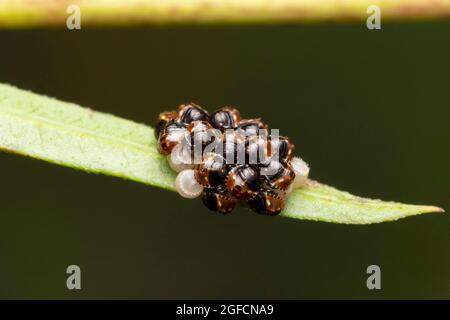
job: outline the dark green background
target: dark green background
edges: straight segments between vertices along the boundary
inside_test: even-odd
[[[358,24],[174,27],[154,27],[122,29],[42,30],[0,31],[0,81],[152,125],[157,114],[186,101],[194,101],[210,109],[225,105],[236,105],[246,117],[260,116],[295,141],[298,153],[311,164],[313,178],[362,196],[420,204],[432,204],[450,209],[449,185],[450,22],[383,24],[383,30],[369,31],[362,22]],[[7,154],[0,154],[0,298],[316,298],[450,298],[450,214],[426,215],[378,225],[352,226],[266,217],[239,208],[227,217],[207,211],[200,202],[181,199],[177,194],[115,178],[90,174]],[[366,267],[372,264],[380,265],[382,272],[382,291],[369,291],[366,287]],[[66,266],[76,264],[82,268],[82,291],[66,290]]]

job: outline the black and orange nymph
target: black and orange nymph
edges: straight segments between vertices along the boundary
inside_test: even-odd
[[[186,198],[201,198],[206,207],[222,214],[229,214],[238,203],[243,203],[258,213],[269,215],[277,215],[282,211],[289,193],[295,188],[300,187],[306,182],[310,167],[302,160],[294,156],[295,147],[290,139],[269,131],[269,127],[259,119],[242,119],[239,111],[231,107],[224,107],[211,114],[196,104],[188,103],[180,106],[177,111],[162,112],[159,116],[155,131],[159,152],[166,156],[171,168],[177,172],[176,187],[179,194]]]

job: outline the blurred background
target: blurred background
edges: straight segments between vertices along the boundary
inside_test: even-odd
[[[193,101],[211,110],[226,105],[237,106],[245,117],[260,117],[295,141],[297,151],[312,167],[312,178],[358,195],[415,204],[434,204],[449,211],[449,127],[450,21],[383,23],[382,30],[367,30],[365,22],[345,24],[202,26],[104,28],[15,30],[0,30],[0,82],[6,83],[151,125],[159,112],[172,109],[185,101]],[[363,226],[341,225],[260,216],[244,209],[237,209],[227,217],[208,211],[200,201],[183,200],[175,193],[111,177],[88,174],[38,161],[0,153],[0,298],[57,299],[232,299],[335,299],[450,298],[450,213],[418,216],[394,222]],[[373,264],[380,265],[382,273],[382,290],[369,291],[366,287],[366,268]],[[82,275],[82,291],[66,289],[66,267],[72,264],[80,265]]]

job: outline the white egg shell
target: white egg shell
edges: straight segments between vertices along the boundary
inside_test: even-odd
[[[176,188],[178,193],[184,198],[193,199],[198,197],[202,194],[203,188],[195,179],[195,171],[192,169],[187,169],[182,171],[177,175],[176,182]]]
[[[295,156],[291,162],[292,166],[296,175],[293,183],[293,187],[295,188],[299,188],[305,186],[309,173],[310,169],[307,163],[300,158]]]
[[[178,144],[167,157],[167,159],[172,170],[176,172],[180,172],[187,169],[191,169],[194,168],[194,164],[191,160],[191,152],[181,144]]]

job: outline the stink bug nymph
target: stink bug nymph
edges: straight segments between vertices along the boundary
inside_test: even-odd
[[[291,142],[289,138],[281,136],[274,139],[271,139],[269,144],[270,148],[270,151],[272,158],[276,158],[280,161],[291,161],[294,156],[295,147],[293,143]]]
[[[259,188],[260,184],[260,178],[258,170],[252,167],[253,166],[244,165],[233,168],[228,175],[226,179],[226,186],[229,192],[236,198],[240,200],[247,200],[253,197]]]
[[[209,115],[206,110],[197,105],[192,103],[181,105],[177,111],[164,112],[159,115],[155,133],[158,140],[158,150],[168,158],[170,168],[178,173],[175,183],[176,190],[183,197],[193,199],[201,196],[202,201],[207,208],[222,214],[229,214],[239,202],[246,203],[255,212],[267,215],[278,215],[283,208],[287,197],[294,188],[306,185],[309,171],[308,165],[302,160],[294,157],[294,145],[289,138],[270,135],[266,124],[259,119],[242,119],[238,110],[231,107],[222,108]]]
[[[176,145],[180,143],[186,135],[187,131],[184,125],[174,121],[175,120],[170,120],[166,125],[161,131],[159,135],[159,143],[158,147],[160,152],[166,155],[172,152]]]
[[[249,200],[249,205],[255,212],[268,215],[278,215],[283,208],[285,203],[284,199],[274,192],[270,190],[264,189],[259,191],[256,196]]]
[[[295,172],[290,164],[285,164],[276,160],[271,160],[268,166],[261,168],[261,174],[265,179],[269,186],[275,189],[282,190],[287,190],[295,178]]]
[[[213,127],[214,127],[221,130],[230,129],[235,127],[241,119],[240,113],[237,109],[230,107],[226,107],[217,111],[210,115],[210,121]]]
[[[219,187],[224,185],[228,173],[231,168],[225,163],[225,159],[221,156],[213,153],[209,153],[205,158],[203,163],[199,165],[196,171],[195,177],[198,183],[199,183],[205,187]]]
[[[231,212],[235,208],[236,204],[236,200],[233,199],[227,192],[222,189],[218,188],[205,188],[202,197],[202,201],[207,208],[213,211],[223,214],[227,214]]]
[[[176,119],[178,115],[178,112],[174,111],[170,111],[168,112],[163,112],[159,114],[158,118],[158,122],[155,129],[155,135],[158,140],[161,132],[165,127],[169,121]]]
[[[241,120],[237,126],[237,130],[240,131],[240,130],[244,131],[245,135],[250,136],[254,136],[259,134],[263,132],[267,133],[268,127],[267,125],[258,118],[259,119],[255,119]]]
[[[189,104],[181,105],[178,110],[178,121],[184,124],[189,124],[194,121],[209,121],[209,117],[208,112],[199,106],[192,103]]]

